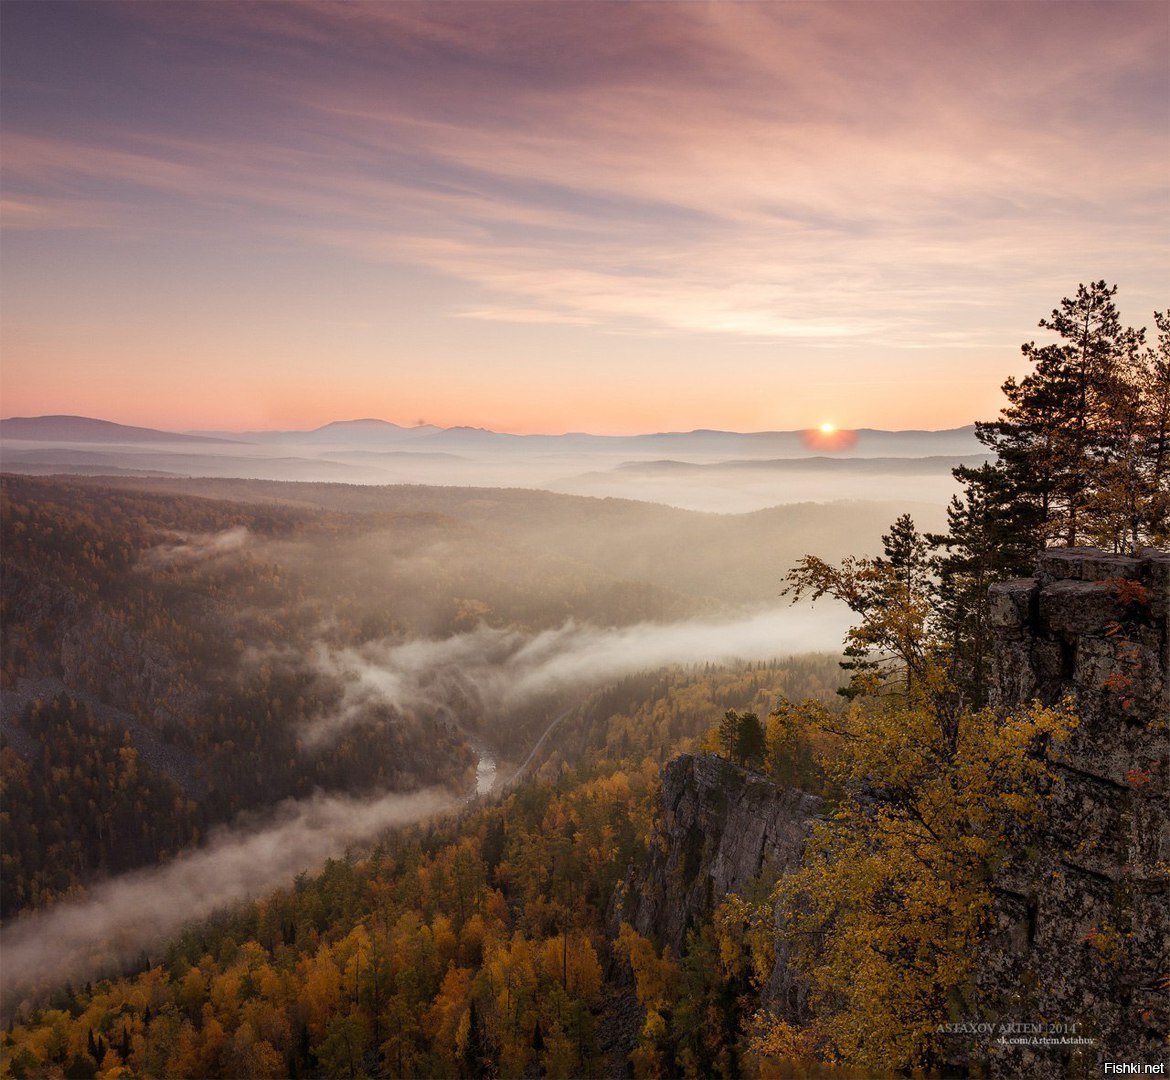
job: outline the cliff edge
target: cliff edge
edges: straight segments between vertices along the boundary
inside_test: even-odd
[[[1100,1074],[1101,1061],[1164,1062],[1170,1019],[1166,985],[1170,966],[1170,819],[1167,814],[1167,741],[1170,716],[1170,554],[1150,550],[1135,559],[1090,548],[1049,549],[1040,559],[1036,577],[994,585],[990,592],[994,645],[995,704],[1007,708],[1039,699],[1049,705],[1071,697],[1080,721],[1068,744],[1047,751],[1056,775],[1048,821],[1033,846],[996,874],[995,926],[983,949],[979,989],[1000,1023],[1027,1025],[1014,1043],[994,1041],[989,1050],[994,1075],[1018,1077]],[[1036,1026],[1062,1042],[1038,1046]]]
[[[713,754],[682,754],[663,768],[661,801],[657,825],[645,863],[629,873],[616,894],[610,919],[614,932],[623,920],[660,947],[669,946],[675,957],[682,953],[689,929],[708,920],[720,900],[730,892],[747,898],[762,887],[765,897],[778,877],[798,867],[811,826],[823,813],[822,799],[801,791],[779,787],[769,779]],[[784,948],[778,945],[777,962],[764,994],[764,1002],[795,1020],[803,1008],[804,991],[789,971]]]

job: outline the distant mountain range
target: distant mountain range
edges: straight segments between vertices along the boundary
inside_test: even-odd
[[[950,471],[957,464],[978,464],[987,454],[970,427],[939,431],[888,431],[865,429],[834,437],[803,431],[731,432],[704,430],[613,436],[575,432],[558,435],[520,435],[470,427],[402,426],[378,419],[336,421],[308,431],[226,432],[167,432],[75,415],[0,419],[0,466],[8,473],[229,478],[386,486],[395,484],[538,489],[604,498],[629,498],[690,509],[737,513],[793,502],[875,498],[922,501],[945,505],[957,488]]]
[[[708,474],[716,472],[764,472],[773,470],[807,472],[858,472],[885,475],[930,475],[947,472],[956,465],[978,467],[987,460],[987,455],[957,457],[940,455],[919,457],[835,457],[817,455],[803,458],[733,460],[708,463],[697,463],[668,459],[664,460],[625,462],[615,468],[628,474],[637,473],[649,475],[667,473],[679,476],[686,474]]]
[[[191,435],[222,438],[259,443],[275,443],[284,442],[313,443],[381,444],[394,443],[442,432],[442,428],[426,424],[409,427],[374,418],[332,421],[318,428],[306,431],[249,431],[239,432],[217,431],[193,431]]]
[[[16,417],[0,420],[0,438],[17,441],[84,444],[205,443],[327,447],[397,448],[408,442],[414,451],[534,453],[544,455],[563,453],[627,453],[637,456],[648,454],[694,454],[709,458],[723,456],[801,458],[827,455],[824,441],[803,431],[732,432],[704,429],[619,436],[580,433],[520,435],[464,426],[442,428],[431,425],[408,427],[373,418],[336,421],[308,431],[219,431],[173,432],[124,425],[87,417],[58,415],[38,417]],[[977,453],[980,449],[972,426],[938,431],[859,429],[851,433],[851,444],[833,453],[831,457],[920,457]]]
[[[49,442],[92,443],[220,443],[238,441],[229,438],[170,432],[149,428],[124,425],[105,420],[73,415],[49,415],[36,417],[12,417],[0,420],[0,438],[18,440]]]

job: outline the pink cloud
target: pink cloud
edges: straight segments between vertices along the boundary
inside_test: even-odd
[[[515,323],[517,335],[558,327],[634,339],[674,335],[822,350],[1012,350],[1035,318],[1081,277],[1114,276],[1144,300],[1165,287],[1168,141],[1161,4],[357,4],[139,5],[108,10],[124,30],[148,31],[168,65],[159,108],[87,115],[85,101],[54,125],[7,108],[4,150],[5,224],[27,235],[66,229],[133,237],[173,236],[179,262],[185,242],[223,236],[346,261],[355,279],[369,263],[434,274],[436,303],[454,325]]]

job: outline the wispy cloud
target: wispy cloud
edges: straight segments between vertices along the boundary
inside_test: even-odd
[[[1162,4],[545,4],[106,6],[87,14],[101,97],[64,110],[81,95],[40,93],[33,63],[9,63],[4,170],[11,223],[29,232],[86,227],[123,236],[251,237],[280,251],[321,252],[350,263],[425,270],[451,321],[580,327],[608,335],[681,334],[843,349],[1014,347],[1025,328],[1080,276],[1111,275],[1146,297],[1165,285],[1168,119]],[[157,96],[128,109],[123,98],[141,83],[159,88]],[[87,72],[57,72],[80,86]]]

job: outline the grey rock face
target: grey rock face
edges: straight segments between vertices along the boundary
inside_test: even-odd
[[[1111,555],[1089,547],[1048,550],[1040,560],[1037,577],[991,587],[996,705],[1007,708],[1038,699],[1050,705],[1071,696],[1081,722],[1068,743],[1047,751],[1057,776],[1048,824],[1034,847],[997,874],[994,928],[982,951],[981,992],[1003,1022],[1077,1025],[1077,1036],[1094,1040],[1093,1045],[1026,1046],[991,1044],[992,1075],[1018,1077],[1101,1075],[1102,1061],[1165,1061],[1170,1020],[1165,982],[1170,954],[1170,892],[1166,873],[1170,847],[1167,813],[1167,726],[1170,719],[1170,660],[1167,618],[1170,596],[1170,554],[1148,551],[1139,558]]]
[[[994,704],[1000,708],[1072,698],[1081,722],[1067,744],[1046,750],[1057,777],[1047,826],[1033,846],[996,872],[992,927],[981,948],[977,989],[987,1013],[959,1019],[1029,1025],[1017,1035],[1033,1045],[964,1046],[956,1055],[955,1067],[1006,1078],[1101,1076],[1103,1061],[1164,1062],[1170,1021],[1165,980],[1170,969],[1170,827],[1167,813],[1170,644],[1170,554],[1148,550],[1137,559],[1078,548],[1049,550],[1041,559],[1037,576],[993,585],[990,597],[994,632]],[[613,929],[622,921],[678,954],[692,925],[708,918],[726,892],[745,895],[797,867],[811,826],[824,810],[819,798],[787,789],[713,755],[682,755],[664,768],[659,823],[646,863],[629,874],[614,900]],[[781,952],[762,1002],[790,1020],[804,1019],[803,991]],[[1039,1046],[1039,1037],[1091,1040]]]
[[[797,790],[780,788],[768,779],[713,754],[684,754],[670,761],[663,770],[661,804],[658,825],[646,863],[628,876],[616,895],[611,920],[615,931],[623,920],[661,947],[668,945],[676,957],[682,952],[688,930],[709,918],[720,900],[729,892],[748,897],[756,890],[769,888],[777,878],[797,867],[811,826],[822,812],[822,799]],[[780,956],[765,993],[765,1001],[793,1015],[805,996],[789,972],[784,955]]]
[[[662,773],[662,803],[658,829],[643,873],[627,882],[619,917],[661,946],[668,945],[677,956],[682,950],[688,929],[709,916],[718,901],[728,893],[746,895],[763,873],[771,880],[797,865],[810,827],[821,808],[821,799],[799,791],[781,789],[764,777],[711,754],[684,754],[667,763]]]

